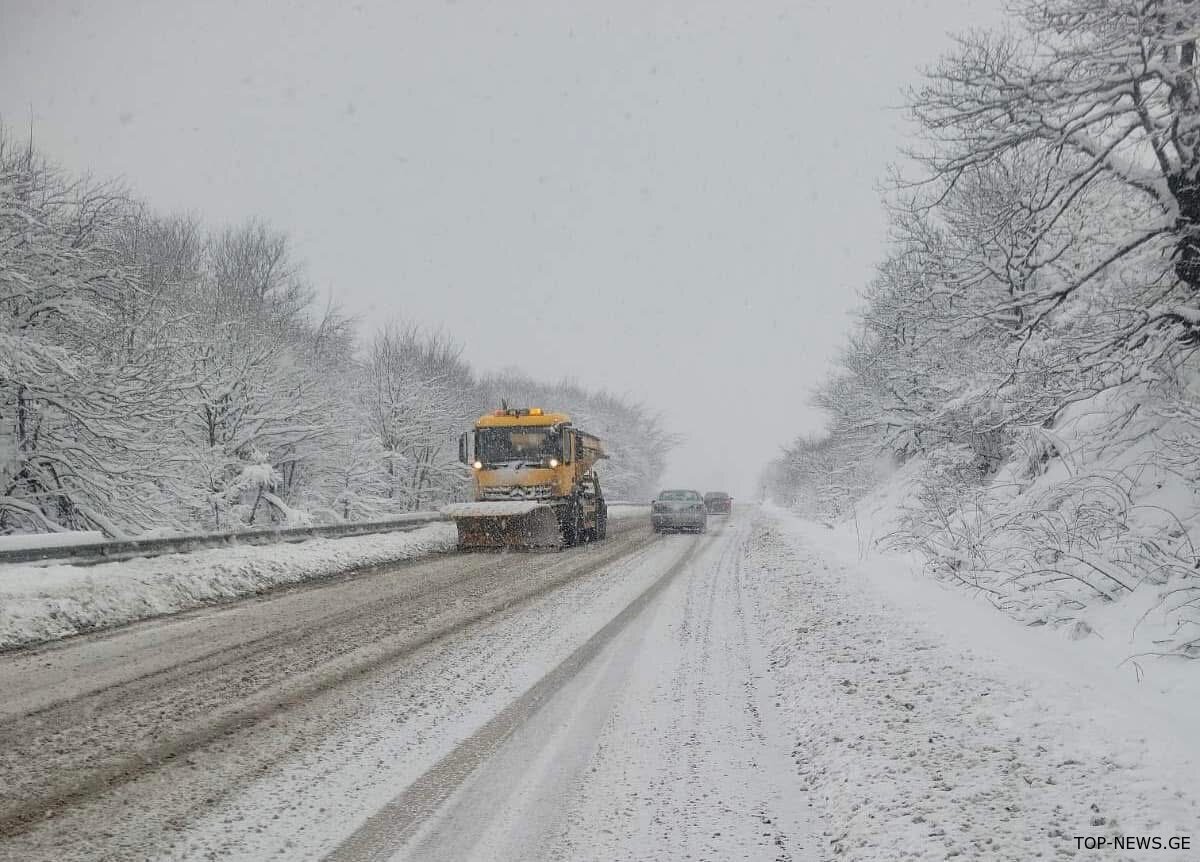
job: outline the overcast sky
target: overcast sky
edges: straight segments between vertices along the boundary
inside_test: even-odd
[[[748,493],[762,464],[798,433],[819,431],[823,418],[807,402],[848,330],[859,290],[883,252],[885,227],[876,185],[903,139],[899,89],[948,45],[947,32],[997,21],[1000,0],[621,2],[244,2],[0,0],[0,119],[24,133],[32,117],[35,140],[46,153],[72,169],[123,178],[161,211],[190,211],[215,224],[260,216],[292,233],[314,283],[371,326],[391,317],[447,329],[481,371],[515,367],[542,378],[570,378],[640,399],[687,438],[672,460],[667,483]]]

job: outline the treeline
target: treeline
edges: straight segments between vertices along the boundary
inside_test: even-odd
[[[971,32],[933,66],[906,99],[921,141],[890,183],[891,249],[864,292],[862,314],[833,374],[815,396],[830,417],[826,435],[796,441],[766,474],[770,494],[789,505],[827,515],[847,515],[898,466],[914,491],[895,537],[923,549],[937,571],[986,590],[999,605],[1049,620],[1096,599],[1113,599],[1142,581],[1187,583],[1172,601],[1194,604],[1200,452],[1200,102],[1196,61],[1200,7],[1188,0],[1025,0],[1010,5],[1012,19],[1002,33]],[[1179,642],[1196,650],[1195,630]]]
[[[506,374],[479,380],[450,336],[396,323],[362,339],[353,320],[333,305],[319,305],[288,236],[259,221],[214,230],[193,218],[158,214],[114,184],[71,175],[0,132],[0,533],[98,528],[111,535],[363,519],[434,506],[464,494],[466,472],[457,462],[456,436],[502,397],[572,410],[583,425],[607,437],[614,456],[603,473],[608,495],[645,498],[658,479],[670,440],[657,416],[625,399],[567,384],[538,383]]]

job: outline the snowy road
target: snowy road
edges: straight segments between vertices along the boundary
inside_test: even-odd
[[[659,551],[644,523],[616,525],[610,542],[557,555],[450,555],[399,566],[392,573],[348,579],[201,612],[196,612],[0,658],[0,826],[0,853],[6,858],[121,858],[170,845],[177,828],[297,752],[303,752],[358,716],[375,717],[373,691],[401,687],[401,701],[388,723],[406,718],[415,738],[430,732],[443,738],[509,695],[503,671],[521,662],[528,639],[551,639],[586,616],[567,612],[572,604],[637,588],[638,562]]]
[[[654,536],[642,521],[615,524],[611,541],[561,554],[448,556],[401,565],[392,573],[353,578],[12,654],[0,658],[0,686],[8,695],[0,708],[0,857],[25,859],[318,857],[385,858],[397,851],[453,859],[466,841],[479,858],[494,858],[493,832],[511,844],[510,858],[528,858],[528,840],[546,840],[563,807],[547,804],[571,787],[596,748],[614,734],[651,732],[639,711],[620,716],[625,728],[608,727],[609,706],[641,687],[654,689],[656,672],[694,673],[690,659],[715,650],[711,635],[677,633],[698,621],[680,618],[679,596],[698,607],[718,587],[741,533],[735,526],[703,536]],[[524,777],[522,788],[484,822],[471,814],[470,800],[494,796],[495,782],[509,786],[515,771]],[[518,762],[532,744],[547,769],[533,772]],[[673,681],[671,690],[702,708],[685,676]],[[667,692],[646,691],[662,711],[680,707]],[[652,644],[670,662],[647,662],[643,646]],[[758,708],[737,689],[735,712]]]
[[[1199,836],[1195,745],[1167,721],[1087,689],[989,652],[979,627],[945,625],[846,567],[820,533],[776,514],[742,510],[703,536],[654,536],[640,520],[621,524],[606,543],[558,554],[442,556],[397,568],[0,657],[0,859],[660,860],[1128,858],[1076,850],[1073,835]],[[1161,851],[1147,858],[1186,859],[1196,854]]]
[[[800,783],[787,758],[788,748],[759,683],[766,669],[743,565],[750,521],[743,519],[718,525],[714,537],[670,539],[691,545],[678,563],[586,645],[587,664],[534,710],[524,704],[521,723],[442,808],[410,836],[397,827],[409,805],[383,810],[339,849],[333,859],[493,860],[742,859],[790,859],[811,830],[796,805]],[[463,747],[477,752],[478,738],[465,741]]]

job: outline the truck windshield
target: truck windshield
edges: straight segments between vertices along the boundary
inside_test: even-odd
[[[550,458],[561,458],[560,432],[550,427],[512,427],[508,428],[483,428],[478,430],[476,441],[476,456],[483,464],[496,464],[514,462],[541,462]]]

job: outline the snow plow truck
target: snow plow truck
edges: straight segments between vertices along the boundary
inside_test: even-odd
[[[506,406],[477,420],[473,429],[459,437],[459,460],[471,467],[474,502],[453,504],[442,508],[457,524],[459,549],[494,548],[562,548],[607,538],[607,509],[594,465],[606,456],[600,438],[574,427],[568,414],[545,412],[540,408],[511,409]]]

